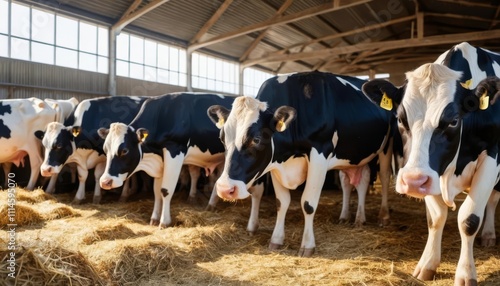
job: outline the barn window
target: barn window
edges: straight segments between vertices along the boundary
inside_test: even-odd
[[[243,90],[243,94],[247,96],[251,96],[255,97],[257,94],[263,82],[274,75],[271,73],[266,72],[253,68],[245,68],[243,76],[244,78],[243,83],[244,81]]]
[[[192,86],[199,89],[216,91],[221,92],[234,94],[238,94],[238,64],[200,53],[193,53],[192,58]]]
[[[85,22],[71,17],[6,0],[0,0],[0,56],[67,67],[103,73],[108,73],[108,29],[95,24]],[[9,20],[9,4],[12,13]],[[9,44],[9,27],[10,29],[10,47]]]
[[[186,54],[185,50],[149,39],[131,34],[123,32],[117,36],[117,75],[121,76],[162,83],[181,86],[186,86]]]

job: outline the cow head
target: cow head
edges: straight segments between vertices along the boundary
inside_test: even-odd
[[[208,110],[208,115],[220,130],[220,138],[226,149],[224,169],[216,184],[217,193],[221,197],[228,200],[243,199],[250,195],[248,190],[255,180],[266,172],[266,168],[271,164],[274,149],[273,138],[275,132],[283,132],[295,117],[296,112],[294,108],[286,106],[279,107],[273,114],[269,109],[266,103],[250,97],[240,97],[235,100],[231,111],[219,105],[211,106]]]
[[[76,148],[74,139],[80,132],[80,127],[67,127],[60,123],[56,122],[53,122],[48,124],[45,132],[39,130],[35,132],[35,136],[41,140],[45,150],[44,160],[40,168],[42,176],[50,176],[54,174],[58,174],[70,156],[72,155]]]
[[[374,80],[365,84],[362,91],[377,105],[392,105],[398,119],[398,128],[403,139],[405,160],[403,168],[399,170],[396,183],[396,192],[423,199],[426,195],[437,195],[442,194],[444,201],[450,206],[454,206],[453,200],[456,192],[449,189],[448,180],[454,172],[461,140],[462,120],[467,113],[474,112],[480,112],[480,97],[487,91],[493,98],[488,104],[492,104],[496,101],[498,86],[498,79],[485,79],[473,90],[466,89],[459,81],[462,73],[454,71],[443,65],[437,64],[426,64],[407,74],[407,85],[398,88],[386,81]]]
[[[105,140],[103,149],[107,157],[105,170],[100,179],[100,187],[108,190],[122,186],[124,182],[134,171],[139,164],[142,157],[142,149],[141,144],[147,136],[147,130],[141,128],[136,131],[133,128],[122,123],[112,123],[109,129],[101,128],[98,131],[99,136]]]

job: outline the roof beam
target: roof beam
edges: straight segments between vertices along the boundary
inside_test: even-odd
[[[313,7],[294,14],[287,15],[279,17],[276,19],[270,19],[266,21],[247,26],[240,29],[217,36],[214,37],[204,42],[200,42],[189,46],[187,51],[190,52],[211,45],[215,44],[253,32],[259,31],[267,28],[286,24],[319,15],[351,7],[372,1],[373,0],[357,0],[353,1],[345,0],[334,0],[330,3],[329,3]]]
[[[170,0],[154,0],[150,2],[141,8],[137,9],[143,1],[141,0],[135,0],[127,10],[117,22],[113,25],[112,29],[118,33],[126,26],[135,20],[147,13],[153,10],[163,4]]]
[[[444,44],[453,44],[464,41],[472,41],[492,39],[496,39],[500,37],[500,29],[493,30],[453,34],[440,35],[425,37],[421,39],[408,39],[367,43],[362,43],[354,45],[329,49],[325,49],[308,52],[295,53],[286,55],[273,55],[243,62],[242,65],[246,67],[258,64],[271,62],[290,61],[303,60],[330,57],[339,55],[359,52],[376,49],[383,49],[384,51],[404,48],[430,46]]]
[[[242,61],[246,60],[250,54],[257,46],[262,40],[270,29],[269,27],[260,33],[258,37],[254,39],[254,40],[240,58],[239,60]],[[276,11],[275,16],[274,15],[271,19],[273,20],[277,18],[283,14],[286,9],[292,4],[293,0],[288,0]]]
[[[212,16],[204,25],[198,32],[190,41],[189,44],[191,45],[196,43],[200,40],[202,36],[206,34],[211,27],[216,23],[231,4],[234,0],[225,0],[222,4]]]
[[[293,45],[282,50],[277,51],[269,54],[268,56],[271,56],[284,53],[282,52],[288,50],[298,47],[308,46],[317,42],[336,39],[361,33],[367,32],[373,30],[380,29],[394,24],[399,23],[410,21],[415,19],[417,15],[409,16],[391,20],[382,23],[378,23],[373,25],[367,26],[349,31],[329,35],[322,37],[317,38],[309,41]]]

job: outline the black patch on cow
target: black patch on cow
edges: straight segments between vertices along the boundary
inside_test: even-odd
[[[0,116],[2,116],[6,114],[6,113],[11,114],[12,112],[11,106],[9,104],[5,105],[3,104],[5,103],[0,101]]]
[[[465,233],[470,236],[474,234],[478,230],[480,222],[480,218],[476,215],[474,214],[470,214],[468,218],[463,222],[463,225],[465,229]]]
[[[139,111],[143,103],[148,98],[144,97],[112,96],[114,97],[106,97],[88,101],[90,102],[90,107],[82,114],[76,114],[76,117],[81,118],[80,133],[75,138],[75,143],[77,148],[86,149],[91,149],[97,151],[100,155],[104,155],[103,146],[104,140],[98,135],[97,130],[100,128],[109,128],[110,124],[114,122],[119,122],[127,124],[133,120]],[[74,121],[75,113],[69,116]]]
[[[433,132],[430,142],[429,149],[429,166],[440,175],[442,175],[457,153],[460,142],[460,133],[461,121],[459,108],[457,104],[452,102],[445,107],[441,115],[438,126]]]
[[[11,131],[9,127],[4,124],[3,119],[0,119],[0,138],[2,138],[2,137],[7,139],[11,138]]]
[[[305,201],[304,204],[303,209],[304,207],[304,211],[308,214],[309,214],[309,215],[314,213],[314,208],[310,205],[308,201]]]
[[[167,189],[163,188],[162,187],[161,192],[163,196],[163,197],[167,197],[168,195],[169,194]]]
[[[11,138],[11,131],[9,127],[5,125],[3,119],[0,119],[0,138],[2,138],[2,137],[7,139]],[[2,116],[8,113],[9,114],[13,113],[12,112],[12,109],[10,105],[8,104],[4,105],[4,104],[5,103],[0,101],[0,116]]]
[[[49,149],[48,155],[47,162],[49,166],[59,166],[64,164],[69,157],[73,152],[72,144],[74,137],[70,131],[66,129],[61,129],[55,140],[53,141],[51,146],[44,146]]]

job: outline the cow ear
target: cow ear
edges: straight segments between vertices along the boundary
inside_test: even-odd
[[[207,114],[213,123],[220,129],[222,128],[230,112],[228,109],[223,106],[219,105],[213,105],[213,106],[208,107]]]
[[[296,109],[292,107],[288,106],[281,106],[276,110],[274,114],[275,130],[279,132],[283,132],[295,118],[296,116]]]
[[[34,132],[35,137],[39,139],[39,140],[43,140],[43,139],[45,132],[40,130],[38,130]]]
[[[99,128],[97,132],[100,137],[105,140],[109,132],[109,129],[105,128]]]
[[[397,106],[401,103],[402,99],[406,86],[396,87],[390,82],[386,80],[382,79],[374,79],[363,84],[362,89],[363,93],[367,96],[370,101],[379,106],[389,111],[395,112]]]
[[[490,105],[494,105],[496,101],[500,95],[500,80],[497,76],[492,76],[482,80],[475,88],[474,93],[479,100],[479,110],[486,110]]]
[[[139,142],[142,143],[143,143],[148,136],[149,135],[149,131],[147,129],[143,128],[139,128],[136,132],[136,133],[138,137]]]
[[[72,133],[74,137],[76,137],[80,134],[81,128],[78,126],[74,126],[73,128],[72,126],[71,133]]]

